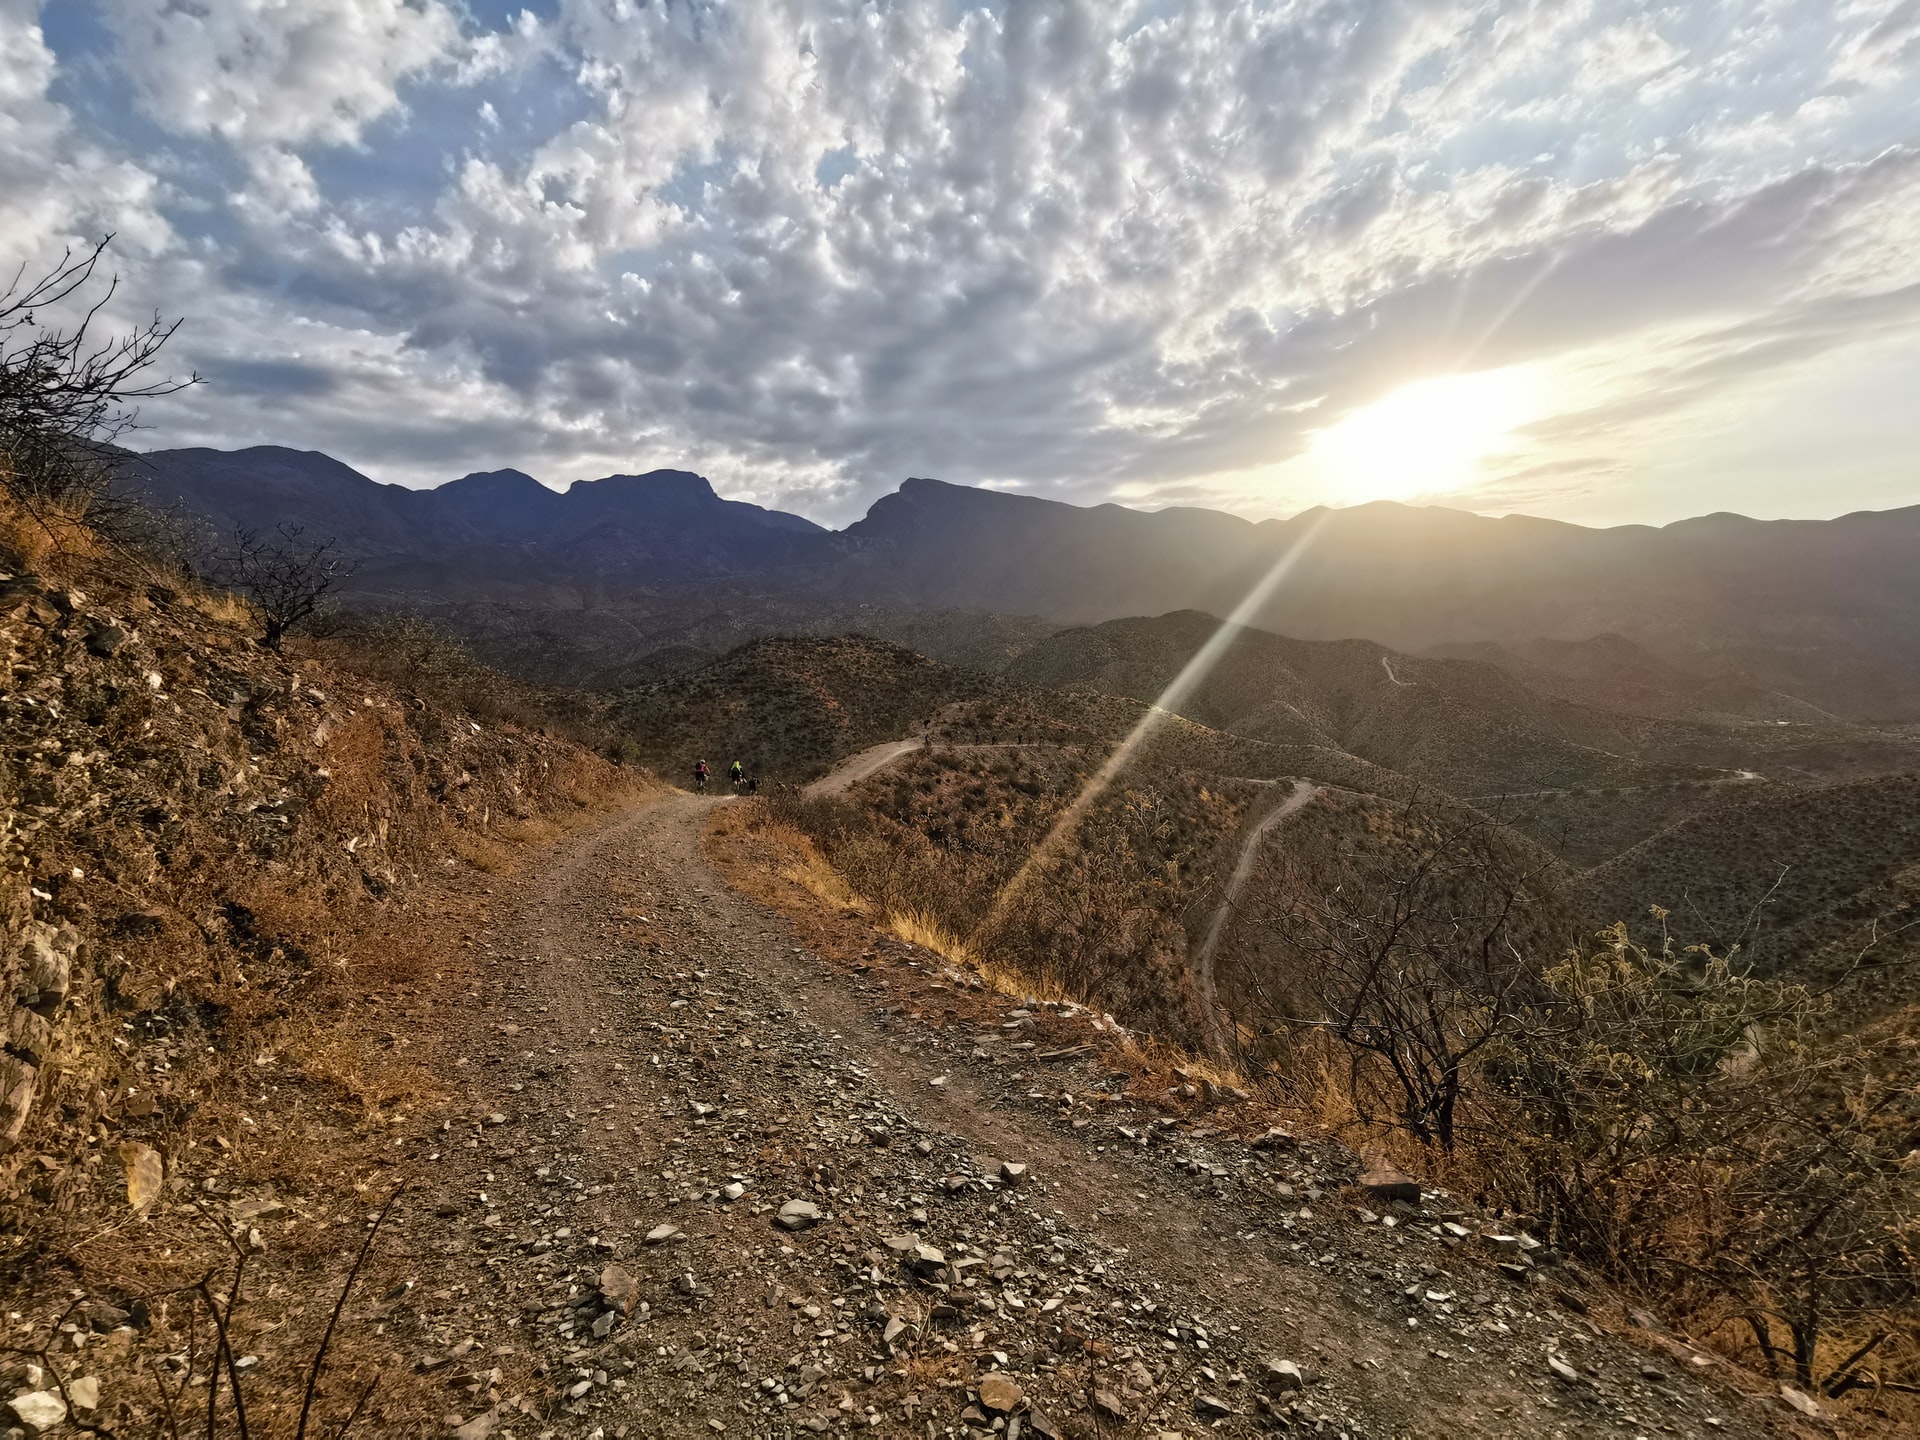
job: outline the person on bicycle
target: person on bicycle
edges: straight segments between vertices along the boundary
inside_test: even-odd
[[[709,770],[708,763],[703,759],[698,759],[694,768],[694,775],[697,790],[704,791],[709,777]]]
[[[741,788],[744,778],[744,768],[742,763],[738,758],[732,762],[729,773],[732,787],[737,793]]]

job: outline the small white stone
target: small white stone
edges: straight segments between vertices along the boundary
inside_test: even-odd
[[[18,1395],[8,1402],[8,1407],[22,1424],[35,1433],[43,1432],[61,1423],[67,1416],[67,1404],[56,1394],[49,1391],[36,1391]]]

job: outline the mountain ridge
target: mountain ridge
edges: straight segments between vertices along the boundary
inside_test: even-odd
[[[1090,507],[912,477],[841,531],[825,530],[802,517],[720,497],[706,480],[683,469],[578,481],[560,493],[517,471],[478,472],[425,492],[380,484],[319,453],[263,447],[243,452],[163,451],[144,456],[133,487],[219,531],[296,520],[338,539],[360,566],[352,597],[380,605],[496,601],[574,609],[669,585],[745,584],[807,608],[861,604],[1032,616],[1068,626],[1183,610],[1229,615],[1282,563],[1287,573],[1246,619],[1256,627],[1305,640],[1368,639],[1408,654],[1479,642],[1515,649],[1613,634],[1736,695],[1777,693],[1853,721],[1920,719],[1920,505],[1814,521],[1707,515],[1660,526],[1583,527],[1570,522],[1382,502],[1261,521],[1188,506],[1148,512],[1110,503]]]

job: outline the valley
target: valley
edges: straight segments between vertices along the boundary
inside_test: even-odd
[[[0,1440],[1902,1440],[1920,1429],[1920,411],[1920,0],[1666,6],[1267,0],[0,0]]]
[[[681,579],[655,593],[509,599],[360,593],[277,656],[248,640],[249,608],[181,571],[57,552],[19,529],[4,581],[15,693],[6,714],[19,872],[13,963],[64,946],[65,989],[19,1013],[7,1178],[20,1385],[39,1383],[73,1421],[142,1434],[187,1403],[288,1425],[317,1346],[335,1346],[313,1394],[337,1424],[357,1404],[375,1432],[490,1436],[886,1434],[1799,1434],[1841,1415],[1862,1434],[1899,1433],[1905,1403],[1846,1357],[1868,1319],[1834,1319],[1799,1373],[1758,1350],[1735,1297],[1773,1297],[1780,1277],[1731,1267],[1705,1286],[1672,1278],[1699,1225],[1739,1258],[1770,1244],[1766,1207],[1689,1210],[1718,1146],[1744,1146],[1734,1178],[1830,1216],[1822,1175],[1900,1216],[1898,1152],[1909,1132],[1920,733],[1660,658],[1631,639],[1396,648],[1368,638],[1304,639],[1186,609],[1094,621],[848,598],[839,580]],[[1613,1090],[1555,1037],[1615,1021],[1592,1043],[1719,1045],[1676,1149],[1618,1150]],[[1854,1276],[1846,1316],[1888,1315],[1904,1261],[1819,1221],[1819,1261]],[[1793,1037],[1800,1088],[1729,1056],[1758,1025]],[[694,759],[745,764],[755,796],[684,794]],[[1579,1163],[1642,1229],[1615,1228],[1558,1187]],[[251,1357],[198,1349],[195,1326],[219,1317]],[[1875,1342],[1876,1378],[1907,1374],[1906,1332]],[[1804,1133],[1845,1145],[1847,1171],[1798,1159]],[[1542,1109],[1569,1095],[1595,1111],[1556,1139]],[[1693,1050],[1644,1061],[1655,1084],[1699,1064]]]

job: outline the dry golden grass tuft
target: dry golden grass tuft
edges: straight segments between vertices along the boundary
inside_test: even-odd
[[[907,942],[935,952],[960,967],[978,971],[981,961],[966,941],[951,931],[937,918],[923,910],[891,911],[887,918],[887,928],[894,934]]]

